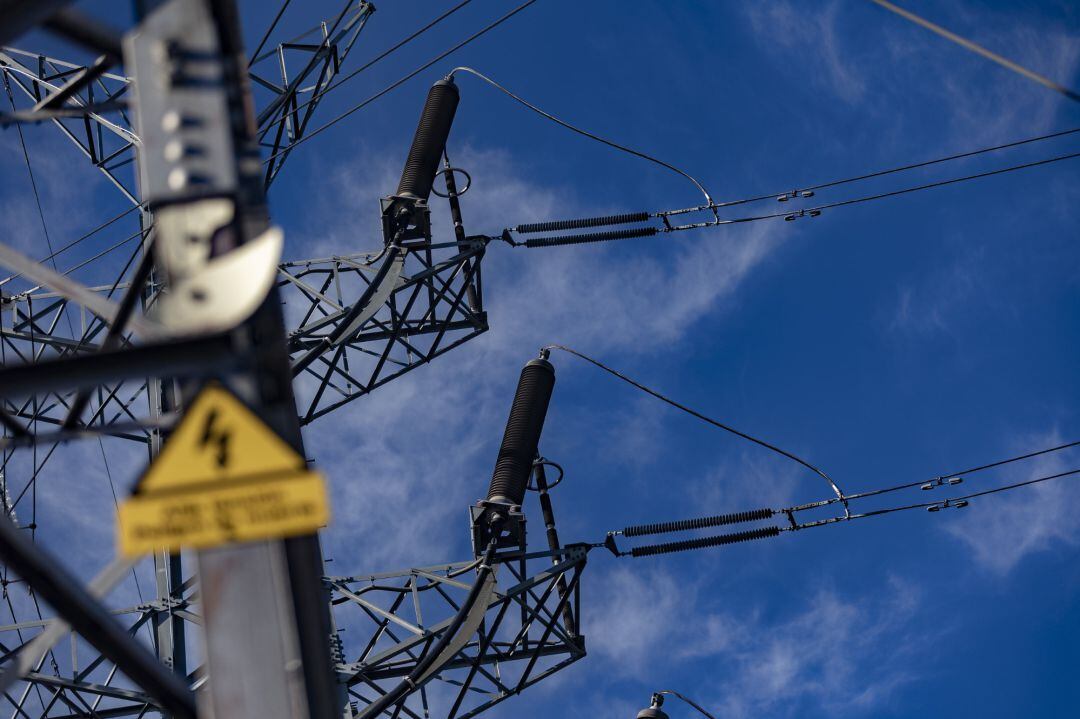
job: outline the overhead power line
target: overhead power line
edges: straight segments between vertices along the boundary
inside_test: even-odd
[[[1073,159],[1080,157],[1080,153],[1071,153],[1040,160],[1006,167],[984,172],[914,186],[892,191],[864,196],[806,208],[804,212],[818,211],[873,201],[915,192],[942,187],[954,184],[1036,167]],[[771,217],[787,216],[791,213],[774,213]]]
[[[962,152],[858,175],[804,186],[800,185],[795,189],[776,192],[734,200],[720,202],[715,205],[718,209],[769,200],[785,201],[799,197],[805,197],[807,192],[813,193],[821,190],[852,183],[968,158],[1034,143],[1041,142],[1080,133],[1080,128],[1069,129],[1022,139],[969,151]],[[692,208],[683,212],[695,211],[701,208]]]
[[[40,265],[48,261],[52,260],[64,252],[76,246],[90,238],[136,210],[141,208],[142,204],[132,207],[105,221],[86,233],[37,261]],[[17,273],[0,280],[0,286],[22,276],[22,273]]]
[[[959,471],[942,474],[928,480],[921,480],[863,492],[846,495],[846,499],[852,501],[918,487],[925,489],[932,489],[939,486],[958,484],[964,477],[1018,462],[1080,446],[1080,439],[1066,443],[995,461]],[[796,506],[783,511],[800,511],[834,504],[837,500],[832,498],[816,502]]]
[[[1080,101],[1080,94],[1022,66],[967,39],[894,4],[885,0],[870,0],[895,14],[923,27],[995,63],[1061,94],[1074,101]]]
[[[644,213],[633,213],[633,217],[643,214],[650,218],[659,218],[663,223],[662,227],[648,226],[615,231],[533,238],[521,242],[513,239],[511,232],[516,231],[521,232],[522,225],[503,231],[501,238],[513,246],[544,247],[630,239],[658,234],[727,225],[740,224],[781,218],[793,220],[805,217],[816,217],[826,210],[866,203],[903,195],[1075,159],[1080,157],[1080,153],[1071,153],[1035,161],[875,194],[867,195],[799,209],[733,218],[712,219],[678,225],[672,224],[669,218],[686,214],[715,209],[708,205],[691,208]],[[559,224],[569,226],[600,226],[591,218],[554,223],[534,223],[538,226]]]
[[[786,529],[799,530],[847,521],[878,516],[916,509],[929,509],[934,511],[950,507],[964,507],[970,499],[1013,490],[1045,482],[1073,476],[1080,474],[1080,468],[1062,472],[955,497],[951,497],[944,500],[917,503],[868,511],[841,517],[834,517],[800,524]]]
[[[845,496],[834,480],[821,469],[802,458],[773,444],[718,421],[672,399],[659,392],[640,383],[601,362],[574,349],[558,344],[544,346],[540,352],[545,353],[553,349],[557,349],[577,357],[614,376],[641,391],[708,424],[733,434],[789,459],[816,474],[827,482],[836,495],[836,500],[846,504]]]
[[[249,68],[259,56],[259,54],[285,12],[291,3],[291,0],[284,0],[282,4],[271,23],[267,28],[251,56],[248,64]]]
[[[389,85],[373,95],[353,106],[276,153],[267,158],[262,162],[265,164],[290,151],[297,146],[317,136],[326,130],[395,89],[409,80],[500,25],[538,1],[528,0],[494,21]]]
[[[291,114],[319,100],[329,93],[360,74],[395,52],[399,49],[437,25],[473,1],[471,0],[463,0],[455,6],[449,9],[361,66],[343,76],[307,100],[290,110]],[[278,118],[272,125],[280,124],[288,119],[289,113]]]
[[[609,533],[605,542],[593,546],[604,546],[618,556],[643,557],[713,547],[778,536],[783,532],[790,532],[917,509],[925,509],[936,512],[949,508],[964,508],[973,499],[1080,475],[1080,468],[1064,471],[942,499],[904,504],[854,513],[849,509],[849,505],[867,498],[916,487],[929,491],[939,486],[955,487],[973,474],[1080,446],[1078,440],[976,466],[960,472],[940,475],[928,481],[912,482],[846,495],[841,499],[833,498],[781,509],[764,508],[718,515],[635,525]],[[711,527],[758,522],[776,516],[786,516],[788,526],[773,525],[737,532],[634,547],[626,551],[619,549],[615,542],[617,536],[629,538],[697,530]],[[822,508],[842,500],[845,505],[844,515],[800,522],[798,515],[803,512]]]
[[[610,147],[656,164],[674,172],[687,179],[702,193],[710,207],[715,206],[710,194],[700,182],[688,173],[673,165],[640,151],[628,147],[575,126],[547,112],[512,92],[497,82],[476,70],[466,66],[460,66],[453,69],[448,76],[452,76],[458,72],[467,72],[482,80],[535,113],[569,130]]]

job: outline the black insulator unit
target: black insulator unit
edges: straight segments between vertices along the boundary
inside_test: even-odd
[[[632,557],[638,557],[656,555],[724,545],[778,536],[781,531],[779,527],[772,526],[747,531],[697,539],[631,548],[630,553]]]
[[[525,247],[545,247],[628,239],[655,235],[659,231],[654,227],[645,227],[620,230],[572,235],[532,238],[525,241]]]
[[[444,79],[435,83],[430,90],[406,162],[396,194],[425,200],[429,198],[449,134],[459,100],[459,90],[452,79]]]
[[[526,224],[518,225],[514,231],[524,234],[547,231],[559,231],[592,227],[634,223],[647,221],[651,215],[647,212],[637,212],[610,216]]]
[[[498,501],[518,505],[522,504],[528,482],[538,450],[538,444],[555,382],[554,367],[547,360],[535,359],[527,363],[522,370],[487,496],[488,501]]]
[[[627,537],[641,536],[698,529],[710,527],[756,521],[771,518],[775,512],[771,509],[759,509],[749,511],[677,521],[630,526],[624,529],[621,533]]]

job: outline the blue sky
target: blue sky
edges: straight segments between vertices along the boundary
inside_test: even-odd
[[[1076,241],[1080,178],[1075,161],[825,213],[819,218],[755,223],[607,245],[533,251],[492,246],[484,265],[491,332],[306,429],[307,448],[330,477],[336,517],[324,540],[335,571],[378,571],[468,557],[466,509],[485,489],[520,366],[544,343],[566,343],[739,428],[765,437],[823,466],[848,492],[913,481],[1079,437],[1077,364],[1080,357],[1080,253]],[[903,514],[716,550],[634,561],[593,553],[582,590],[589,658],[492,712],[494,716],[632,716],[656,689],[678,689],[724,717],[1066,716],[1080,697],[1074,678],[1080,655],[1080,489],[1067,481],[979,501],[961,512]],[[272,213],[286,231],[288,259],[377,247],[378,197],[393,191],[428,86],[455,65],[471,65],[558,116],[683,167],[722,200],[777,191],[1077,126],[1080,107],[864,2],[632,3],[542,0],[504,26],[298,149],[271,192]],[[541,450],[569,473],[553,497],[564,540],[593,541],[626,524],[804,502],[829,496],[820,478],[665,407],[565,355],[554,355],[558,380]],[[469,233],[491,233],[524,221],[689,206],[700,200],[686,180],[547,124],[468,75],[460,77],[461,102],[448,151],[476,182],[462,204]],[[1070,87],[1080,87],[1080,10],[1066,2],[984,3],[908,2],[910,8]],[[40,162],[39,183],[55,237],[74,236],[123,206],[117,195],[42,127],[26,132]],[[509,8],[508,4],[478,0],[436,29],[326,98],[320,119],[361,100]],[[87,458],[81,483],[62,476],[39,499],[54,522],[77,520],[83,566],[97,561],[90,547],[109,543],[108,498],[91,447],[70,450],[70,461]],[[1064,139],[818,194],[825,202],[1077,151],[1077,140]],[[11,228],[26,249],[42,248],[12,130],[6,131],[0,181]],[[362,35],[356,55],[370,58],[437,13],[432,3],[384,2]],[[970,480],[974,489],[1080,466],[1077,452]],[[141,458],[120,443],[106,443],[114,473],[130,482]],[[248,37],[256,37],[269,10],[247,3]],[[672,718],[690,716],[686,707],[671,703]],[[70,544],[69,530],[46,542]],[[451,236],[444,211],[437,232]]]

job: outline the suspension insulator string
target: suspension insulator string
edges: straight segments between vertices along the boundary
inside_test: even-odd
[[[607,216],[556,221],[522,224],[515,227],[514,231],[524,234],[537,232],[558,231],[623,224],[630,224],[647,221],[651,216],[649,212],[634,212]]]
[[[782,218],[787,221],[819,217],[825,211],[881,200],[970,181],[1080,158],[1080,153],[1070,153],[967,175],[866,195],[843,199],[828,203],[776,212],[766,212],[724,219],[718,214],[720,209],[772,199],[783,201],[812,198],[818,190],[954,160],[1080,132],[1080,127],[1068,130],[903,166],[811,186],[806,188],[723,202],[708,201],[695,206],[644,213],[627,213],[626,217],[646,217],[636,220],[625,220],[626,223],[656,218],[661,226],[646,234],[667,233],[771,220]],[[594,241],[630,239],[647,235],[633,234],[563,242],[547,241],[529,244],[515,241],[511,236],[512,231],[544,231],[538,228],[549,226],[553,229],[569,229],[625,223],[612,221],[625,216],[616,215],[612,217],[530,224],[504,230],[500,238],[514,246],[545,247]],[[697,213],[708,213],[712,216],[700,221],[677,224],[674,218]]]
[[[630,526],[616,533],[627,537],[644,536],[665,533],[687,531],[725,525],[743,523],[767,519],[777,514],[775,510],[766,508],[747,511],[681,520]]]
[[[523,243],[518,243],[530,248],[601,242],[628,239],[640,237],[652,236],[657,234],[658,228],[650,227],[637,228],[570,235],[541,237],[528,239]]]
[[[628,552],[621,552],[620,556],[642,557],[658,555],[726,545],[779,536],[782,530],[776,526],[769,526],[741,532],[725,534],[702,538],[635,547]]]

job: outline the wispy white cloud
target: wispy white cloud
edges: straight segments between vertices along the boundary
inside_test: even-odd
[[[956,258],[943,263],[927,276],[915,277],[898,285],[896,289],[896,297],[887,326],[890,331],[908,336],[924,336],[951,332],[957,323],[970,316],[970,305],[988,297],[988,283],[982,249],[978,244],[966,244]]]
[[[879,8],[832,1],[824,4],[786,0],[776,3],[747,3],[745,11],[750,27],[761,46],[785,68],[791,68],[815,88],[849,104],[860,103],[860,112],[881,115],[874,131],[892,146],[914,119],[924,120],[927,108],[935,107],[947,143],[975,146],[997,142],[1047,130],[1068,100]],[[1019,21],[1012,8],[1003,13],[984,6],[949,3],[923,12],[930,19],[1064,85],[1072,82],[1080,68],[1080,35],[1076,31],[1029,17]],[[910,117],[897,113],[895,108],[906,105],[913,109]]]
[[[621,566],[594,579],[599,595],[593,598],[585,618],[595,664],[590,668],[594,676],[614,676],[655,682],[657,657],[662,655],[666,672],[695,663],[708,662],[715,680],[685,690],[716,711],[717,716],[796,715],[803,708],[840,712],[863,711],[883,706],[897,688],[918,678],[909,661],[929,640],[912,636],[910,621],[923,604],[919,589],[909,581],[894,577],[872,594],[856,598],[824,588],[810,595],[801,608],[784,616],[771,616],[756,608],[740,612],[709,611],[707,602],[692,583],[683,582],[664,570]]]
[[[823,89],[850,103],[859,102],[865,94],[868,78],[852,55],[851,49],[838,28],[844,5],[836,0],[825,4],[817,3],[802,7],[793,2],[749,3],[743,6],[755,34],[789,56],[798,56],[797,72],[819,88]]]
[[[353,562],[351,547],[363,546],[364,569],[386,569],[396,565],[459,558],[464,546],[464,507],[478,498],[486,486],[497,431],[505,420],[513,379],[522,363],[548,341],[568,343],[590,352],[653,353],[659,347],[682,338],[701,318],[733,306],[739,286],[777,245],[766,227],[750,227],[673,243],[668,254],[655,258],[641,246],[592,246],[547,250],[512,249],[495,243],[485,259],[485,298],[491,330],[484,336],[393,382],[392,391],[378,390],[308,429],[308,447],[331,477],[336,517],[328,536],[339,560]],[[585,207],[559,188],[540,187],[523,179],[511,156],[504,151],[468,148],[455,151],[455,161],[472,172],[476,185],[462,200],[469,232],[495,232],[507,224],[607,210]],[[355,228],[371,226],[377,206],[371,199],[392,190],[399,168],[392,162],[368,162],[364,170],[341,169],[332,185],[346,189],[333,202],[358,209],[346,225],[327,227],[315,243],[317,256],[359,250],[356,237],[369,238]],[[450,234],[449,220],[438,205],[433,221],[437,233]],[[633,403],[613,422],[629,426],[637,421]],[[335,432],[321,432],[322,423],[333,423]]]
[[[971,506],[963,510],[964,514],[948,524],[944,529],[969,549],[978,566],[996,575],[1004,577],[1031,555],[1063,548],[1075,548],[1080,542],[1080,528],[1074,518],[1080,506],[1080,482],[1069,478],[1041,483],[1011,492],[972,501]],[[1067,461],[1068,456],[1059,453],[1033,459],[1014,470],[1007,469],[1000,474],[994,484],[1014,483],[1059,473],[1075,467]],[[1062,443],[1062,437],[1056,431],[1038,435],[1030,435],[1016,441],[1013,448],[1018,452],[1029,451],[1033,447],[1055,446]],[[984,486],[981,478],[978,487],[972,483],[970,490],[975,491]]]

